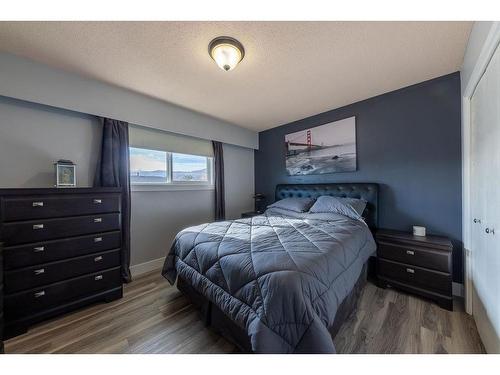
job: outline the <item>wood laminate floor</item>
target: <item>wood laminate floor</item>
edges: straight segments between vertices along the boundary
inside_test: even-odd
[[[233,345],[203,325],[196,310],[176,288],[171,286],[156,271],[139,277],[132,284],[125,285],[124,298],[107,304],[99,304],[32,327],[28,333],[8,340],[5,347],[6,353],[231,353],[237,351]],[[380,289],[369,282],[364,289],[357,310],[343,326],[335,340],[336,349],[340,353],[483,353],[484,349],[477,332],[473,319],[458,306],[454,312],[446,311],[427,301],[389,289]]]

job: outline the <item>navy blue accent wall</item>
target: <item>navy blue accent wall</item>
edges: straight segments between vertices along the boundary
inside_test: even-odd
[[[379,227],[410,231],[413,225],[425,225],[429,233],[449,236],[454,243],[453,266],[453,280],[461,283],[463,279],[462,250],[461,167],[461,113],[460,76],[458,72],[395,91],[261,132],[259,136],[259,150],[255,152],[255,192],[265,194],[268,203],[274,199],[274,187],[280,183],[376,182],[380,184],[379,210]],[[357,157],[358,167],[356,172],[303,176],[287,176],[285,168],[285,134],[345,118],[356,115]]]

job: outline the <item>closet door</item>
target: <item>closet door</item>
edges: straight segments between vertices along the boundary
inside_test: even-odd
[[[472,98],[471,106],[471,210],[473,221],[471,234],[472,248],[473,309],[473,313],[479,332],[487,350],[491,352],[500,352],[500,51],[497,49],[485,73],[481,79]]]

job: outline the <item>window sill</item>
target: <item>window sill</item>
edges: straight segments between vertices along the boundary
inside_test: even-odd
[[[213,190],[215,189],[214,185],[208,185],[186,184],[131,184],[131,192],[139,192],[162,191],[194,191]]]

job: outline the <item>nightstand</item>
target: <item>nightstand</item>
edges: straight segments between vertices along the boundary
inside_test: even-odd
[[[449,310],[453,310],[452,285],[452,243],[448,238],[437,236],[415,236],[411,233],[381,229],[376,232],[377,252],[377,278],[381,287],[390,286],[434,300],[442,307]]]
[[[245,212],[241,214],[241,218],[248,218],[260,215],[263,213],[254,212],[256,211],[252,211],[250,212]]]

